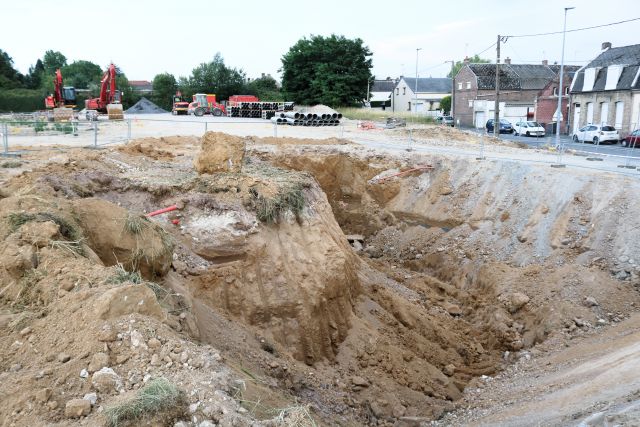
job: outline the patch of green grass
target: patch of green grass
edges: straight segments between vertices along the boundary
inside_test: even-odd
[[[22,166],[23,163],[19,161],[7,161],[0,164],[1,169],[2,168],[17,168],[21,166]]]
[[[393,112],[389,110],[385,111],[365,108],[343,108],[338,111],[342,113],[344,118],[355,120],[378,121],[386,121],[386,118],[393,117],[405,119],[407,123],[412,123],[431,124],[435,123],[434,118],[408,112]]]
[[[108,427],[120,427],[130,425],[142,425],[142,420],[160,417],[168,418],[166,419],[181,417],[185,413],[187,402],[184,393],[175,385],[165,378],[158,378],[150,381],[141,389],[137,393],[132,399],[108,408],[104,412]]]

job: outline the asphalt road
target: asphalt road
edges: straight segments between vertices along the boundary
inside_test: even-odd
[[[627,147],[623,147],[619,144],[605,144],[596,146],[590,143],[577,143],[573,142],[570,136],[560,136],[560,142],[564,145],[567,150],[574,150],[591,154],[595,156],[599,155],[610,156],[620,156],[624,157],[628,156],[640,158],[640,148],[631,149]],[[515,136],[512,134],[501,134],[500,138],[506,140],[519,142],[533,147],[547,145],[555,145],[555,135],[542,137],[543,138],[520,136]],[[487,133],[480,129],[467,129],[480,134]]]

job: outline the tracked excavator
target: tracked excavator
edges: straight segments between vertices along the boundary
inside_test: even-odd
[[[67,121],[73,119],[73,110],[76,106],[76,98],[75,87],[63,86],[63,78],[60,69],[57,69],[55,73],[54,82],[54,92],[45,98],[45,107],[48,111],[48,117],[50,121]]]
[[[121,102],[121,92],[117,90],[116,81],[116,69],[115,64],[111,63],[101,79],[100,94],[98,98],[93,98],[85,100],[86,116],[87,120],[97,120],[99,114],[107,113],[109,120],[119,119],[123,119],[123,108]]]

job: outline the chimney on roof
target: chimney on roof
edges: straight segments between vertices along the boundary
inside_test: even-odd
[[[611,42],[603,42],[601,48],[602,50],[606,50],[611,49],[612,45]]]
[[[466,55],[463,61],[464,64],[467,65],[470,63],[470,60]]]
[[[389,76],[387,76],[386,80],[389,81],[391,81],[391,77]]]
[[[504,63],[508,65],[511,65],[511,58],[507,57],[506,59],[505,57]]]
[[[547,66],[548,66],[548,61],[549,60],[545,59],[543,60],[542,61],[542,65]]]

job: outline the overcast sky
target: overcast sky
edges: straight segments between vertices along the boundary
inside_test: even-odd
[[[134,0],[110,0],[106,2],[79,0],[3,0],[1,4],[0,47],[13,58],[15,66],[23,73],[48,49],[61,51],[70,61],[82,59],[92,61],[104,67],[112,60],[133,80],[151,80],[157,73],[168,72],[177,76],[187,76],[198,63],[210,61],[217,51],[222,54],[227,65],[243,69],[249,77],[258,77],[262,73],[278,74],[281,56],[299,39],[310,34],[327,35],[333,33],[363,40],[373,53],[373,72],[378,78],[415,75],[416,49],[420,47],[418,67],[420,77],[443,77],[451,66],[443,62],[480,52],[495,42],[497,34],[513,35],[557,31],[562,30],[564,6],[577,6],[568,14],[567,29],[586,27],[640,17],[640,0],[590,0],[476,1],[466,0],[433,2],[405,0],[386,1],[308,0],[294,1]],[[565,63],[583,65],[597,54],[603,41],[611,41],[614,47],[640,43],[640,20],[618,25],[567,34]],[[537,63],[542,60],[560,61],[561,35],[525,38],[511,38],[503,46],[502,57],[512,57],[512,63]],[[480,55],[495,60],[494,46]]]

